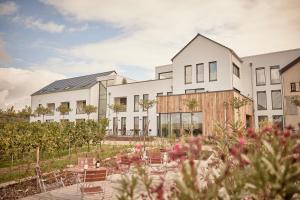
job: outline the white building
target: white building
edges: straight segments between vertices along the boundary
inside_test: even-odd
[[[116,130],[117,128],[132,133],[132,130],[143,129],[146,119],[146,112],[141,109],[138,105],[139,101],[146,98],[151,99],[159,99],[163,100],[163,96],[172,96],[178,98],[188,98],[190,94],[211,94],[216,96],[214,100],[218,101],[218,92],[227,91],[233,91],[241,96],[246,97],[253,100],[253,114],[247,114],[244,120],[254,120],[257,127],[259,120],[283,120],[282,100],[279,70],[300,55],[300,49],[290,50],[240,58],[233,50],[227,47],[199,34],[198,34],[171,59],[172,63],[167,65],[159,66],[155,67],[155,79],[146,81],[132,82],[126,84],[122,84],[114,79],[110,84],[105,85],[103,80],[98,78],[98,84],[94,83],[88,88],[74,90],[64,89],[60,91],[53,90],[51,93],[47,87],[53,88],[55,82],[37,92],[32,95],[32,105],[33,109],[40,104],[47,105],[50,103],[57,105],[62,102],[66,101],[70,102],[70,107],[76,108],[79,100],[86,100],[86,104],[90,104],[98,106],[98,113],[93,115],[93,120],[105,115],[110,121],[109,129]],[[185,102],[179,102],[179,108],[175,108],[162,112],[157,109],[161,106],[157,105],[150,110],[149,117],[150,122],[149,127],[151,135],[164,134],[166,128],[171,130],[166,133],[178,133],[179,128],[182,129],[186,127],[185,123],[190,123],[191,119],[187,112],[183,112],[181,106]],[[195,118],[199,133],[210,134],[212,125],[207,123],[213,123],[214,118],[208,118],[208,114],[203,112],[204,108],[211,106],[208,99],[200,103],[202,107]],[[107,106],[114,103],[120,103],[125,105],[126,109],[118,114],[118,122],[115,114]],[[75,109],[70,114],[68,119],[73,120],[81,118],[86,118],[86,114],[76,114]],[[103,85],[105,92],[102,97],[102,102],[99,101],[99,85]],[[61,117],[57,112],[52,116],[47,116],[47,119],[59,120]],[[213,106],[211,111],[217,113],[219,108]],[[114,72],[106,72],[108,73],[117,74]],[[43,93],[45,88],[47,92]]]

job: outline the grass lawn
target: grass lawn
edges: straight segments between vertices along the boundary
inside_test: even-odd
[[[73,165],[77,164],[77,157],[85,157],[86,155],[92,157],[98,157],[97,147],[93,146],[90,146],[90,152],[87,151],[87,147],[85,146],[77,149],[78,153],[72,153],[70,157],[67,150],[60,152],[54,156],[52,155],[42,155],[40,163],[43,172],[48,172],[59,169],[63,169],[68,165],[73,164]],[[11,170],[10,167],[10,160],[0,160],[0,183],[11,181],[17,181],[17,180],[35,175],[35,161],[34,157],[30,157],[22,160],[16,160]],[[102,145],[102,149],[99,155],[100,159],[103,159],[114,156],[119,153],[124,151],[130,147],[129,145],[110,145],[104,144],[106,145]]]

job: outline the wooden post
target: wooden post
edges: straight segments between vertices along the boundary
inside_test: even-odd
[[[37,146],[36,149],[36,165],[39,166],[39,154],[40,154],[39,150],[39,146]]]

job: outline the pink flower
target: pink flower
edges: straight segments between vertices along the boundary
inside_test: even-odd
[[[241,147],[242,147],[246,144],[246,140],[245,139],[241,137],[242,138],[239,138],[238,142]]]

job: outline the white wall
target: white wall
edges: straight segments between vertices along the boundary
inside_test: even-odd
[[[127,97],[127,112],[120,112],[118,116],[119,120],[118,127],[122,127],[120,121],[121,117],[126,117],[126,129],[129,130],[134,128],[134,117],[139,117],[140,119],[139,124],[139,128],[142,129],[142,116],[146,116],[146,112],[139,108],[139,112],[134,112],[134,95],[139,95],[141,101],[144,94],[149,94],[149,99],[151,100],[156,99],[157,93],[163,92],[164,95],[171,90],[172,79],[165,79],[161,80],[154,80],[138,82],[128,84],[111,86],[107,87],[108,97],[108,104],[110,105],[114,103],[114,97]],[[149,117],[150,121],[149,128],[152,130],[150,134],[155,136],[157,133],[157,123],[156,104],[151,110],[150,108]],[[106,114],[110,121],[109,125],[109,129],[113,129],[113,117],[115,117],[115,113],[109,109]]]
[[[229,90],[233,88],[232,83],[232,74],[231,53],[228,49],[217,44],[203,37],[199,36],[192,42],[178,55],[174,58],[173,63],[173,94],[181,94],[185,93],[185,89],[203,88],[207,91],[214,91]],[[196,83],[196,64],[204,62],[204,83]],[[213,61],[217,61],[217,81],[209,81],[209,62]],[[192,65],[192,84],[184,84],[184,67],[187,65]]]
[[[77,119],[83,119],[83,118],[87,119],[87,115],[85,114],[76,114],[76,101],[82,100],[86,100],[86,103],[98,106],[98,84],[95,85],[89,89],[77,90],[62,92],[52,93],[48,94],[36,95],[31,97],[31,106],[34,111],[37,108],[39,104],[41,104],[45,107],[46,107],[48,103],[55,103],[55,110],[61,103],[62,102],[70,102],[70,108],[73,110],[67,115],[65,115],[65,119],[69,119],[70,121],[74,121]],[[45,116],[45,121],[49,119],[49,120],[53,119],[54,121],[58,121],[63,118],[62,117],[58,111],[55,111],[53,116]],[[36,121],[41,120],[42,122],[42,116],[38,117],[31,117],[30,121]],[[97,113],[94,113],[90,115],[90,119],[97,119]]]
[[[269,121],[272,121],[272,115],[283,115],[283,110],[272,110],[272,106],[271,91],[274,90],[281,90],[282,88],[281,84],[271,85],[270,82],[270,67],[278,65],[282,68],[300,55],[300,48],[295,50],[291,50],[279,52],[265,54],[246,57],[242,58],[244,62],[243,63],[243,67],[248,67],[252,62],[252,73],[253,91],[253,95],[255,115],[255,123],[258,127],[258,116],[264,115],[268,116]],[[266,91],[267,97],[267,110],[257,110],[257,91]],[[266,85],[262,86],[256,86],[256,69],[261,67],[265,67]]]
[[[168,72],[173,71],[173,69],[172,64],[167,64],[169,65],[164,65],[155,67],[155,79],[159,79],[159,73]]]

